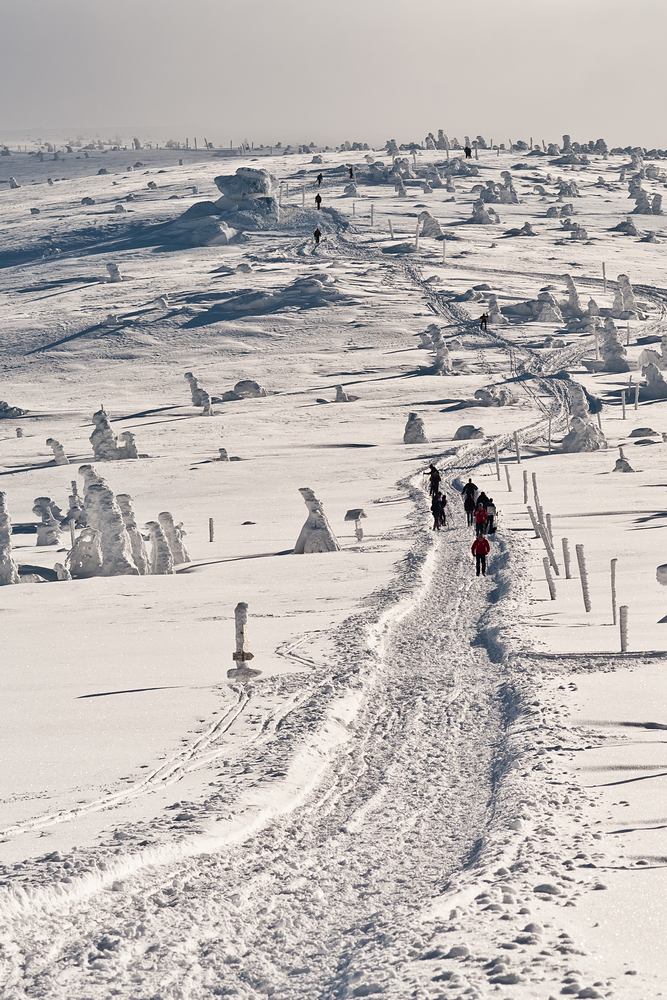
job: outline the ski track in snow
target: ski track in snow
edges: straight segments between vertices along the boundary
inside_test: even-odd
[[[6,999],[95,1000],[116,995],[141,1000],[193,1000],[207,996],[315,998],[496,995],[499,986],[527,983],[526,970],[509,962],[515,948],[522,957],[534,944],[546,944],[536,982],[553,980],[578,951],[568,935],[532,930],[503,952],[495,916],[504,913],[530,921],[529,907],[519,905],[533,870],[558,869],[557,858],[545,858],[534,831],[557,803],[557,791],[549,805],[532,800],[533,820],[508,834],[507,816],[520,814],[539,780],[529,770],[519,779],[515,763],[543,753],[535,733],[558,739],[555,725],[529,705],[534,664],[506,654],[502,630],[525,595],[510,584],[506,565],[521,566],[521,542],[508,538],[499,544],[496,573],[481,581],[470,575],[468,530],[462,527],[446,530],[428,551],[425,540],[373,612],[354,616],[337,631],[335,666],[310,679],[302,674],[280,720],[262,715],[257,752],[267,772],[286,770],[307,729],[315,742],[341,701],[352,694],[356,710],[337,722],[342,734],[320,763],[316,784],[305,797],[295,792],[288,811],[263,818],[257,828],[214,848],[208,832],[171,854],[148,855],[134,867],[105,874],[82,891],[76,879],[55,894],[46,889],[20,894],[4,910],[3,974]],[[239,686],[232,704],[177,754],[135,784],[67,812],[46,814],[3,831],[7,835],[110,807],[215,760],[218,742],[252,703],[253,689]],[[554,431],[567,421],[567,396],[561,384],[544,376],[570,363],[581,348],[553,352],[545,362],[495,333],[474,336],[522,356],[542,395],[550,397]],[[434,311],[465,337],[471,332],[468,316],[426,285],[414,264],[395,262],[395,274],[419,287]],[[492,457],[491,443],[466,445],[439,464],[448,477],[465,473]],[[471,922],[477,926],[480,955],[461,952],[446,959],[446,948],[426,943],[443,934],[453,946]],[[315,670],[320,663],[301,652],[302,637],[283,645],[278,654]],[[523,443],[545,440],[546,411],[519,434]],[[339,255],[377,261],[367,248],[341,237]],[[446,893],[454,892],[450,922],[427,911]],[[424,503],[414,482],[400,483],[424,515]],[[566,894],[568,875],[559,870],[558,898]],[[521,862],[513,875],[500,863],[507,857]],[[512,446],[509,436],[496,439],[501,450]],[[516,997],[548,996],[530,988]],[[481,885],[489,885],[481,900],[472,898]]]

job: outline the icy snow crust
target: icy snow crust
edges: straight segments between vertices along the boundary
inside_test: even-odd
[[[127,171],[127,152],[50,162],[13,154],[0,168],[21,186],[1,185],[0,359],[9,409],[0,424],[2,611],[0,980],[2,997],[58,1000],[364,997],[658,998],[667,975],[660,923],[667,887],[656,797],[662,762],[666,592],[657,579],[667,464],[667,400],[634,396],[646,350],[662,351],[666,309],[661,215],[635,215],[637,236],[617,230],[628,209],[629,156],[588,154],[572,163],[481,149],[472,169],[442,146],[393,163],[386,154],[345,153],[248,159],[142,150],[145,171]],[[132,530],[133,559],[149,534],[185,525],[176,571],[42,583],[27,567],[50,571],[67,558],[69,527],[52,546],[8,529],[34,523],[34,498],[51,498],[64,509],[75,469],[91,463],[91,415],[104,408],[114,435],[137,435],[138,459],[95,462]],[[474,578],[458,488],[471,475],[501,512],[487,579]],[[339,550],[292,552],[303,521],[306,484],[322,505]],[[549,514],[559,572],[552,603],[522,490],[525,471],[531,508]],[[248,644],[260,673],[248,683],[227,678],[234,646],[234,606],[249,602]],[[629,371],[604,371],[593,334],[628,296],[628,275],[637,307],[615,321],[613,356],[624,355]],[[437,460],[449,501],[448,531],[431,534],[423,470]],[[609,561],[617,556],[618,603],[630,606],[630,653],[621,658],[610,605]],[[574,546],[584,542],[593,610],[584,612]],[[500,222],[474,223],[480,190],[498,195]],[[578,237],[547,209],[572,197]],[[366,510],[363,541],[344,518],[353,506]],[[403,443],[410,412],[424,420],[425,434]],[[612,475],[620,444],[635,472]],[[565,580],[561,538],[571,543],[573,578]],[[71,465],[57,466],[47,438],[60,442]],[[483,427],[482,438],[454,440],[464,424]],[[323,210],[314,207],[315,175],[322,169]],[[652,198],[662,182],[648,170],[642,184]],[[565,452],[572,433],[595,450]],[[206,399],[190,392],[184,373],[193,372]],[[345,192],[352,156],[358,197]],[[108,282],[108,263],[119,266],[123,281]]]

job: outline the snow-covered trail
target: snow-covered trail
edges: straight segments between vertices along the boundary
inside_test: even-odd
[[[468,531],[459,527],[439,539],[431,578],[413,609],[391,628],[381,660],[346,743],[330,762],[323,781],[303,806],[237,847],[146,871],[119,886],[50,915],[27,911],[19,925],[8,996],[103,997],[118,989],[121,995],[179,997],[222,995],[231,990],[239,996],[344,997],[362,985],[382,980],[384,992],[406,995],[401,966],[408,959],[419,911],[478,851],[493,813],[494,791],[503,757],[503,708],[499,671],[476,641],[490,582],[474,578],[467,555]]]

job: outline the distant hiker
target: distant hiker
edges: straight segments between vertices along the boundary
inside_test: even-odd
[[[489,502],[489,499],[486,494],[482,491],[477,494],[476,501],[477,505],[482,504],[486,508]]]
[[[477,538],[485,534],[487,519],[487,513],[485,504],[478,503],[474,511],[474,519]]]
[[[315,199],[317,210],[320,210],[322,201],[322,197],[321,196],[318,191],[318,193],[315,198]]]
[[[489,498],[489,501],[486,506],[487,519],[486,526],[486,534],[494,534],[496,530],[496,518],[497,510],[492,498]]]
[[[487,331],[488,315],[484,312],[480,318],[480,331]]]
[[[447,499],[444,494],[440,494],[439,501],[439,523],[441,527],[446,527],[446,515]]]
[[[350,179],[354,179],[354,170],[353,166],[350,166],[349,169],[349,177]]]
[[[441,475],[435,466],[432,463],[429,467],[429,492],[432,497],[439,491],[441,482]]]
[[[472,481],[470,477],[468,482],[464,485],[461,492],[465,500],[468,496],[472,497],[473,501],[475,500],[478,493],[478,487]]]
[[[319,228],[319,227],[314,230],[313,236],[314,236],[315,243],[317,246],[320,242],[321,236],[322,234]]]
[[[475,539],[471,547],[471,551],[476,561],[476,575],[486,575],[486,558],[490,551],[490,545],[487,539],[483,536]]]
[[[317,176],[316,180],[317,180],[318,187],[320,187],[322,183],[323,179],[323,174],[320,172]]]
[[[464,502],[464,509],[466,513],[468,526],[472,526],[474,521],[475,501],[473,495],[466,495]]]
[[[464,148],[465,156],[466,159],[472,158],[472,150],[470,146],[468,145],[467,144]]]
[[[443,513],[442,494],[438,491],[433,496],[431,504],[431,511],[433,518],[433,526],[432,530],[437,531],[440,529]]]

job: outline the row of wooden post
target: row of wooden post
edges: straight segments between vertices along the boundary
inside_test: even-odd
[[[538,489],[536,472],[531,474],[534,504],[534,508],[529,503],[529,492],[528,471],[523,469],[523,501],[527,508],[535,536],[543,541],[546,553],[542,561],[551,600],[556,600],[556,584],[555,577],[560,575],[555,549],[551,514],[544,512]],[[616,574],[618,559],[613,557],[610,566],[612,614],[612,625],[619,625],[621,652],[628,652],[628,606],[617,607]],[[583,544],[575,544],[575,550],[585,611],[590,614],[592,605],[584,548]],[[561,538],[564,573],[566,581],[572,579],[571,556],[568,537]],[[497,442],[493,441],[494,457],[497,480],[501,479],[499,452]],[[513,437],[517,464],[521,464],[521,454],[518,433],[514,432]],[[504,467],[508,491],[512,492],[509,464],[505,462]]]

